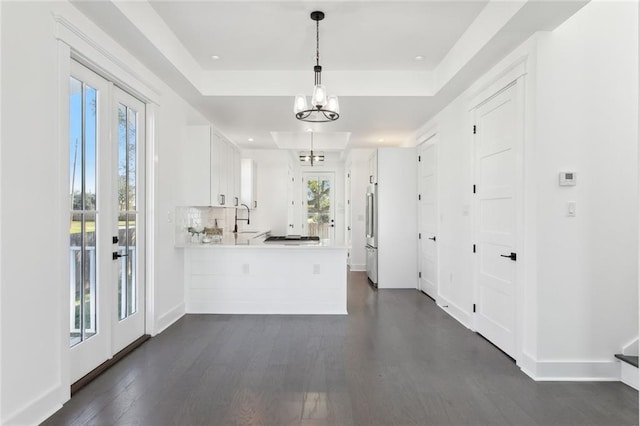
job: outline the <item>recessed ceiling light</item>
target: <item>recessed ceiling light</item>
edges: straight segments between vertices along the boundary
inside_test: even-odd
[[[252,142],[255,140],[252,138],[248,138],[248,142]]]
[[[379,137],[378,142],[384,142],[384,138],[380,138]]]
[[[421,61],[425,59],[425,57],[421,55],[416,55],[418,56],[415,56],[414,60],[417,61]]]
[[[211,55],[211,59],[214,60],[219,60],[220,58],[220,56],[216,55]]]

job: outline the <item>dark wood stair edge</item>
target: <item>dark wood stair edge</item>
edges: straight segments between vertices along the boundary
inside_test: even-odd
[[[637,368],[639,367],[639,361],[638,356],[634,356],[621,354],[615,354],[615,358],[616,358]]]
[[[150,339],[151,336],[145,334],[137,339],[103,363],[71,385],[70,395],[72,396],[82,388],[88,384],[111,367],[145,342]]]

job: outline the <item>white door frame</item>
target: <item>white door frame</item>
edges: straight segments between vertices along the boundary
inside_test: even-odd
[[[147,229],[154,229],[155,179],[155,128],[156,108],[161,98],[161,91],[153,87],[154,77],[138,68],[133,67],[111,52],[117,45],[105,40],[98,41],[93,37],[77,27],[73,21],[62,15],[55,15],[53,34],[57,40],[58,120],[58,138],[60,171],[68,177],[61,175],[58,184],[60,194],[64,197],[69,187],[68,173],[69,167],[68,136],[69,109],[68,105],[69,81],[71,59],[78,61],[135,96],[146,104],[146,119],[147,131],[145,137],[146,188],[145,211]],[[146,283],[145,306],[146,315],[145,333],[152,336],[156,334],[155,304],[154,243],[154,232],[147,232],[145,245]],[[69,400],[70,395],[70,350],[68,342],[69,336],[69,316],[68,307],[60,310],[60,383],[61,401]],[[58,207],[61,220],[58,231],[61,254],[68,252],[68,203],[61,202]],[[69,268],[63,266],[60,270],[61,288],[59,295],[59,306],[66,307],[68,303]]]
[[[524,248],[524,174],[524,146],[526,130],[525,125],[525,88],[526,64],[524,60],[514,65],[512,69],[476,96],[469,104],[470,122],[470,128],[474,123],[474,113],[476,109],[494,97],[510,87],[515,86],[517,114],[519,121],[520,136],[515,142],[513,147],[516,161],[516,167],[514,180],[515,226],[515,251],[518,256],[515,267],[514,289],[515,315],[514,333],[515,341],[515,361],[519,366],[523,360],[522,346],[524,325],[524,310],[525,302],[524,297],[526,254]],[[473,256],[473,301],[477,304],[478,296],[478,274],[479,260],[477,256]],[[474,195],[471,210],[472,240],[476,240],[478,209],[476,197]],[[477,166],[476,159],[475,137],[472,133],[472,179],[476,181]],[[477,331],[476,316],[472,311],[471,316],[471,324],[472,330]]]

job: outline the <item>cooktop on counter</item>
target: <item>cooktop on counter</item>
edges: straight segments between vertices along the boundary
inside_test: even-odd
[[[313,243],[321,241],[318,236],[311,236],[289,235],[286,236],[271,236],[267,237],[264,241],[266,243],[272,242],[272,243],[295,242],[304,242]]]

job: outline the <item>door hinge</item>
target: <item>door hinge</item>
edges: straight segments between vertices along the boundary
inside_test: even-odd
[[[473,304],[473,311],[475,314],[476,310],[476,304]]]
[[[421,157],[420,154],[418,157],[418,161],[421,162]]]
[[[418,276],[419,276],[420,279],[421,277],[421,273],[420,271]]]
[[[421,239],[421,234],[420,232],[418,238]]]
[[[476,253],[476,244],[473,244],[473,253]]]
[[[418,194],[418,200],[421,200],[421,194]]]
[[[473,188],[473,192],[475,195],[476,191],[476,186],[474,183]]]
[[[476,134],[477,133],[477,129],[476,125],[473,125],[473,134]]]

